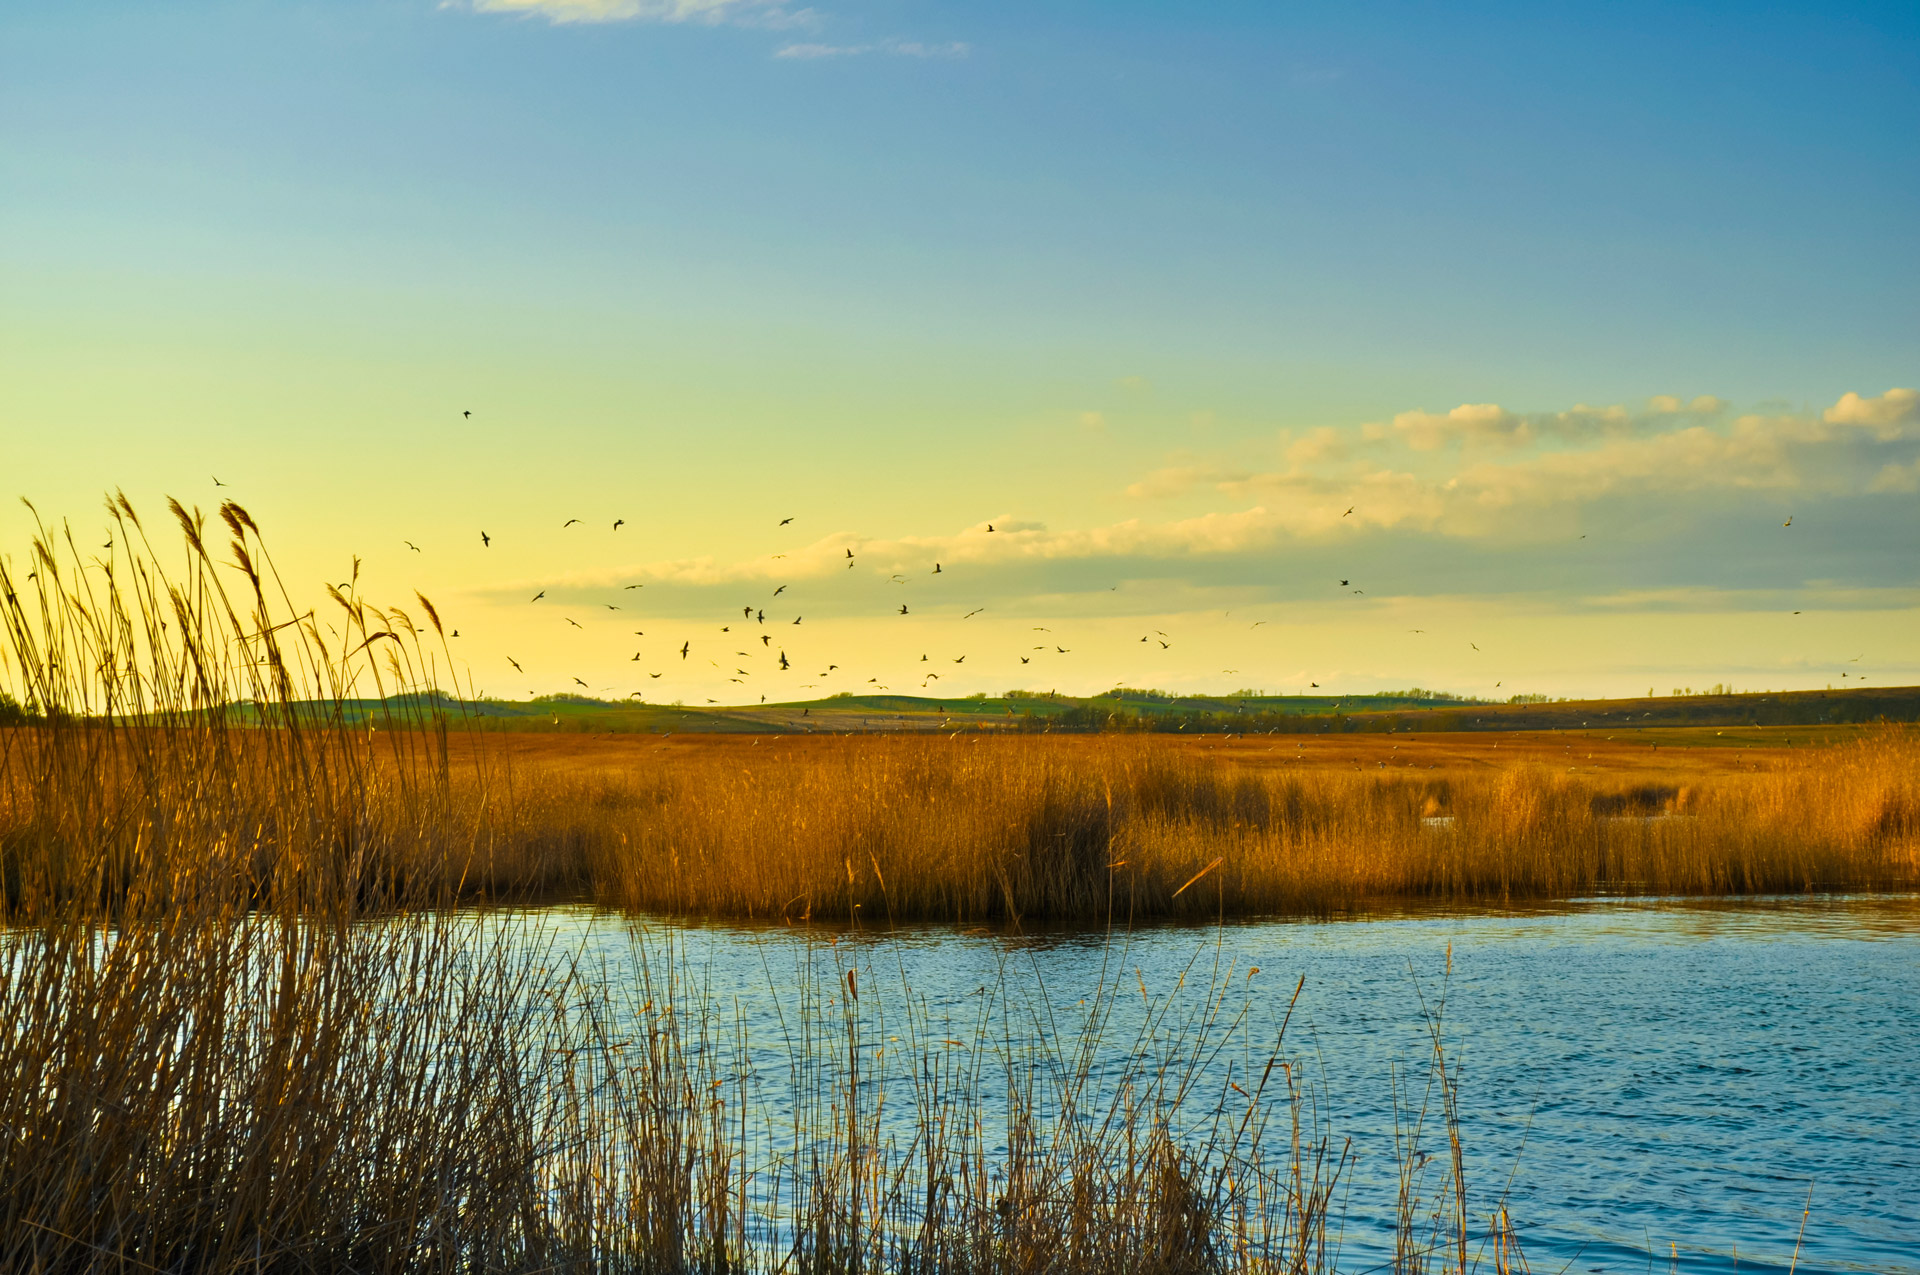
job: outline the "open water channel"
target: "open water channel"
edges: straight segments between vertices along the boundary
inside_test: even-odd
[[[638,986],[643,958],[657,983],[669,968],[745,1058],[753,1099],[778,1125],[798,1080],[796,1034],[805,1017],[825,1039],[841,1028],[846,969],[859,979],[857,1039],[877,1080],[923,1065],[926,1047],[980,1050],[986,1076],[1035,1065],[1026,1043],[1045,1041],[1056,1058],[1078,1038],[1092,1005],[1104,1011],[1099,1050],[1118,1073],[1148,1053],[1198,1070],[1182,1119],[1196,1129],[1233,1081],[1254,1078],[1304,977],[1282,1047],[1338,1146],[1352,1140],[1337,1268],[1365,1272],[1391,1257],[1396,1075],[1402,1112],[1420,1101],[1435,1014],[1457,1075],[1470,1202],[1481,1217],[1504,1196],[1534,1272],[1789,1270],[1808,1271],[1920,1272],[1920,897],[1695,903],[1597,901],[1537,912],[1420,914],[1357,920],[1230,923],[1222,927],[1010,934],[944,927],[823,931],[636,922],[587,909],[546,912],[542,928],[615,982]],[[1425,1147],[1444,1155],[1444,1139],[1430,1123]],[[910,1102],[897,1101],[892,1118],[911,1125]],[[1210,987],[1224,1009],[1205,1025]]]

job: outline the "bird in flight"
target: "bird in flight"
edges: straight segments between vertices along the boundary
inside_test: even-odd
[[[1411,629],[1407,632],[1419,634],[1424,634],[1426,631],[1423,629]]]
[[[761,639],[763,643],[763,646],[770,646],[771,639],[770,634],[762,634]]]
[[[415,552],[421,552],[418,546],[412,543],[411,541],[403,540],[403,544],[411,550]]]
[[[624,523],[624,519],[616,519],[611,527],[616,532]]]
[[[908,605],[902,604],[899,610],[899,614],[904,616],[909,614]]]
[[[579,518],[572,518],[563,523],[563,529],[579,522]]]
[[[938,574],[942,573],[942,567],[940,563],[936,562],[935,566],[932,573],[934,574]]]
[[[611,611],[616,611],[620,609],[618,606],[611,604],[603,604],[605,608]]]
[[[995,531],[995,528],[993,524],[989,523],[986,528],[987,532],[991,533]]]
[[[679,650],[684,662],[687,657],[690,649],[690,640],[683,642],[683,647]]]
[[[1349,515],[1353,512],[1355,507],[1350,507],[1342,515],[1343,518]]]
[[[779,656],[779,667],[784,671],[790,668],[790,664],[783,650]]]
[[[587,688],[588,684],[575,676],[572,680],[577,684],[582,686],[583,688]]]
[[[542,590],[531,599],[532,602],[536,602],[544,598],[545,594],[544,590]]]
[[[791,517],[781,519],[778,525],[783,526],[789,525],[794,519]]]
[[[1319,684],[1316,682],[1310,682],[1310,688],[1318,688]]]
[[[658,672],[654,672],[649,674],[650,678],[656,679],[662,676],[662,674]]]
[[[643,584],[630,584],[623,587],[627,590],[638,589],[646,586]]]
[[[1341,587],[1346,587],[1350,585],[1350,581],[1346,579],[1343,579],[1339,581]]]
[[[1020,657],[1021,664],[1026,664],[1030,663],[1030,657],[1024,657]]]
[[[484,530],[480,533],[483,545],[483,548],[490,547],[490,536]]]
[[[978,608],[963,616],[963,620],[971,617],[982,612],[985,608]]]
[[[565,617],[567,623],[577,628],[584,628],[578,622],[569,617]]]
[[[463,419],[470,419],[472,414],[470,410],[463,410]]]
[[[517,672],[523,672],[522,666],[519,665],[518,662],[511,657],[507,657],[510,664],[515,668]]]
[[[1789,527],[1792,525],[1793,519],[1790,515],[1789,518],[1783,523],[1783,527]]]
[[[773,596],[777,597],[783,592],[787,586],[784,584],[775,589]]]
[[[966,657],[965,655],[956,658],[952,662],[958,664],[963,663]]]
[[[636,654],[632,657],[630,662],[638,662],[642,657],[640,653],[636,652]]]
[[[1470,646],[1473,650],[1478,651],[1481,649],[1477,647],[1477,644],[1475,644],[1470,641]]]
[[[797,626],[797,625],[801,624],[803,617],[797,616],[792,623]]]
[[[743,608],[743,614],[744,618],[752,619],[754,608],[750,605]]]
[[[1163,640],[1158,643],[1161,649],[1170,649],[1170,644]]]
[[[1056,647],[1056,651],[1059,653],[1069,653],[1069,649]]]
[[[217,488],[218,487],[222,487],[227,485],[215,476],[210,475]]]

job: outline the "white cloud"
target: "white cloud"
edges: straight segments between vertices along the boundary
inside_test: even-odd
[[[711,24],[734,23],[780,26],[801,25],[812,18],[812,10],[789,11],[775,0],[468,0],[475,12],[516,13],[542,17],[555,24],[643,21],[671,23],[694,22]]]
[[[1877,397],[1867,398],[1850,391],[1822,414],[1827,423],[1851,425],[1871,428],[1883,441],[1904,436],[1903,426],[1920,419],[1920,390],[1896,387]]]
[[[1419,410],[1400,413],[1394,417],[1393,428],[1416,450],[1435,450],[1453,441],[1501,441],[1517,444],[1532,440],[1531,430],[1522,418],[1495,404],[1463,404],[1446,413],[1437,414]]]
[[[786,59],[809,60],[858,56],[875,53],[924,59],[953,59],[967,56],[972,46],[962,42],[931,44],[915,41],[887,40],[876,43],[849,45],[832,45],[821,43],[797,43],[780,48],[773,56]]]
[[[1893,462],[1885,465],[1868,484],[1867,491],[1875,493],[1909,493],[1920,491],[1920,459],[1904,466]]]

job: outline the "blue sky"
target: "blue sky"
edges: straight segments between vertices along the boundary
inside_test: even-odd
[[[973,648],[959,689],[1437,684],[1464,691],[1612,692],[1718,681],[1774,686],[1920,678],[1920,411],[1896,390],[1920,384],[1920,17],[1911,6],[1634,6],[774,4],[734,0],[380,0],[376,3],[8,6],[0,18],[0,425],[8,492],[89,522],[103,488],[211,502],[218,472],[315,582],[359,551],[375,593],[425,591],[458,616],[478,683],[500,695],[563,689],[575,675],[616,694],[639,653],[663,698],[799,692],[661,656],[784,581],[815,617],[805,654],[905,690],[923,648]],[[519,599],[545,587],[585,608],[644,580],[648,620],[584,638]],[[1020,635],[1061,616],[1083,637],[1042,675],[1016,661]],[[923,580],[936,552],[966,565]]]

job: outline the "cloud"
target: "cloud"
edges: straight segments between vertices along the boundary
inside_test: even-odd
[[[971,46],[962,42],[931,44],[914,41],[887,40],[876,43],[852,45],[832,45],[821,43],[797,43],[780,48],[773,56],[784,59],[811,60],[859,56],[876,53],[924,59],[950,59],[963,58],[969,54]]]
[[[1655,578],[1689,574],[1679,564],[1711,564],[1722,587],[1756,562],[1746,531],[1728,537],[1728,512],[1741,527],[1777,526],[1781,509],[1920,491],[1920,455],[1883,431],[1902,428],[1913,412],[1897,392],[1870,400],[1845,399],[1820,414],[1747,415],[1703,422],[1699,400],[1660,415],[1667,428],[1647,432],[1646,417],[1607,407],[1530,417],[1582,442],[1542,441],[1477,456],[1418,450],[1406,436],[1431,427],[1449,436],[1517,434],[1522,417],[1490,403],[1462,413],[1431,414],[1416,428],[1394,433],[1409,445],[1398,457],[1351,453],[1351,431],[1319,428],[1289,442],[1284,470],[1252,474],[1202,457],[1180,456],[1125,489],[1134,498],[1180,496],[1207,489],[1240,507],[1175,519],[1134,518],[1073,530],[1004,516],[948,534],[875,537],[839,532],[783,555],[726,562],[703,558],[651,562],[592,577],[545,578],[533,584],[584,589],[637,580],[696,589],[746,581],[884,581],[891,572],[913,577],[934,562],[995,572],[1002,581],[1039,580],[1081,579],[1143,578],[1197,580],[1215,574],[1234,575],[1275,555],[1378,553],[1386,543],[1404,570],[1412,553],[1430,558],[1429,575],[1474,554],[1543,554],[1559,564],[1537,583],[1548,594],[1564,589],[1574,564],[1561,558],[1588,527],[1582,511],[1607,501],[1603,524],[1616,554],[1628,543],[1662,545],[1641,574]],[[1650,599],[1623,597],[1620,606],[1651,605]],[[1875,516],[1895,516],[1883,499]]]
[[[1393,428],[1416,450],[1435,450],[1453,441],[1502,441],[1515,444],[1530,441],[1532,434],[1524,419],[1494,404],[1463,404],[1441,415],[1419,410],[1400,413],[1393,418]]]
[[[1874,493],[1909,493],[1920,491],[1920,459],[1903,466],[1894,462],[1885,465],[1868,484],[1867,491]]]
[[[607,23],[635,21],[675,23],[735,24],[785,27],[809,24],[816,17],[811,9],[789,10],[776,0],[466,0],[474,12],[513,13],[542,17],[555,24]]]
[[[1903,425],[1920,420],[1920,390],[1896,387],[1877,397],[1867,398],[1850,391],[1822,414],[1827,423],[1866,427],[1875,431],[1876,436],[1884,440],[1896,439],[1904,435]]]

